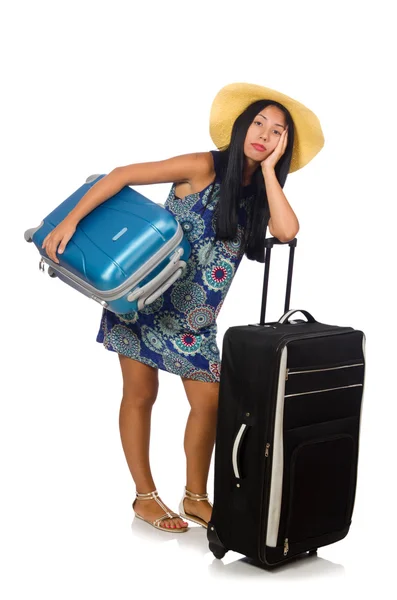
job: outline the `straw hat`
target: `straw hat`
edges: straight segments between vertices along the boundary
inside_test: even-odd
[[[306,165],[320,151],[324,144],[324,138],[319,119],[312,111],[301,103],[286,95],[273,89],[250,83],[232,83],[224,87],[218,92],[213,101],[210,114],[210,136],[218,149],[228,146],[234,121],[251,103],[261,99],[277,101],[287,108],[291,115],[295,126],[294,137],[294,144],[289,172],[295,171]]]

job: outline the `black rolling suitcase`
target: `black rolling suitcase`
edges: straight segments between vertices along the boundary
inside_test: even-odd
[[[261,319],[259,324],[231,327],[224,332],[214,464],[214,495],[212,516],[207,529],[209,548],[217,558],[222,558],[229,549],[252,559],[260,565],[274,567],[305,553],[315,553],[317,548],[342,540],[349,532],[355,498],[358,461],[360,423],[365,371],[365,336],[362,331],[318,322],[306,310],[289,310],[289,305],[296,238],[288,242],[290,251],[284,315],[276,322],[264,323],[271,252],[273,244],[283,244],[275,238],[267,238]],[[301,312],[307,320],[289,320],[294,312]]]

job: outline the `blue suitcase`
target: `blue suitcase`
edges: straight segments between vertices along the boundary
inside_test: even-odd
[[[92,211],[81,220],[62,254],[58,254],[59,264],[52,261],[41,247],[44,239],[69,213],[89,189],[105,174],[89,176],[85,183],[46,217],[38,227],[25,231],[25,240],[34,243],[41,254],[40,269],[44,271],[44,265],[48,264],[48,274],[61,280],[116,314],[125,314],[151,304],[182,275],[191,252],[191,248],[180,224],[168,210],[127,186]]]

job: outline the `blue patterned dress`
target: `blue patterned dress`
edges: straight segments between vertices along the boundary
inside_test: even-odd
[[[236,237],[231,241],[215,240],[215,225],[213,215],[221,184],[218,165],[219,151],[212,151],[216,176],[214,181],[202,191],[187,195],[184,199],[176,198],[174,182],[164,206],[180,223],[191,246],[191,253],[184,272],[167,290],[152,303],[141,310],[122,315],[103,309],[100,327],[96,340],[111,350],[146,364],[186,378],[207,382],[220,382],[221,358],[216,338],[217,330],[216,320],[244,253],[241,244],[252,198],[252,184],[245,187],[243,197],[239,203],[238,231]],[[204,211],[208,198],[209,202]]]

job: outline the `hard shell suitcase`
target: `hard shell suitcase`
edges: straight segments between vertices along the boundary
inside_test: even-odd
[[[155,300],[182,275],[191,252],[191,248],[180,224],[169,211],[127,186],[92,211],[81,220],[62,254],[58,254],[59,264],[52,261],[41,247],[44,239],[67,215],[94,184],[106,175],[91,175],[83,185],[49,214],[38,227],[25,231],[25,240],[35,244],[41,255],[40,267],[44,272],[44,265],[48,264],[48,275],[57,277],[82,293],[98,302],[104,307],[118,314],[122,314],[141,309]]]
[[[230,327],[225,333],[223,343],[214,465],[214,498],[212,515],[207,530],[209,548],[217,558],[222,558],[229,549],[245,555],[261,566],[274,567],[305,553],[315,553],[319,547],[339,541],[347,535],[350,527],[355,499],[358,464],[360,422],[364,385],[365,361],[365,337],[363,332],[352,327],[332,325],[319,322],[306,310],[289,310],[294,251],[297,239],[289,241],[290,251],[284,315],[276,322],[264,323],[271,250],[274,244],[283,244],[275,238],[266,238],[265,272],[260,324]],[[307,320],[289,320],[295,312],[301,312]]]

